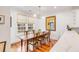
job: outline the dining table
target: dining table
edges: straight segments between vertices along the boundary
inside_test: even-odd
[[[21,47],[22,47],[24,42],[26,42],[26,50],[28,53],[29,49],[29,43],[31,40],[33,44],[35,39],[36,41],[37,39],[36,38],[40,39],[38,38],[43,38],[44,40],[45,35],[49,35],[49,42],[50,40],[50,32],[48,31],[43,31],[45,32],[40,32],[40,34],[38,36],[32,33],[31,33],[26,36],[24,36],[24,39],[21,39]],[[33,49],[34,49],[34,48],[33,47]]]

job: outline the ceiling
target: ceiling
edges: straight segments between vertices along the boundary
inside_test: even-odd
[[[48,15],[59,12],[63,11],[72,10],[70,9],[75,9],[79,8],[79,6],[72,6],[74,7],[70,6],[56,6],[56,9],[55,6],[40,6],[40,10],[39,11],[39,6],[15,6],[17,7],[12,7],[10,8],[15,8],[16,9],[24,12],[28,15],[33,15],[34,14],[38,15],[40,11],[40,15],[43,16]]]

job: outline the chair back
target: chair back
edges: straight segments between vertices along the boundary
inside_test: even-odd
[[[28,31],[24,31],[24,34],[27,38],[28,34]]]
[[[27,39],[27,51],[33,51],[37,42],[37,37],[32,37],[34,38],[30,38],[28,41]]]
[[[34,34],[35,36],[35,30],[31,30],[33,31],[24,31],[24,33],[26,36],[26,37],[30,34]]]
[[[1,43],[0,41],[0,52],[5,52],[6,46],[6,41],[2,41]]]

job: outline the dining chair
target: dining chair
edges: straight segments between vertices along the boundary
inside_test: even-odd
[[[35,34],[35,30],[32,30],[33,34]]]
[[[48,33],[44,32],[43,31],[44,36],[42,37],[44,38],[42,42],[44,43],[42,44],[48,44],[50,41],[50,31],[46,32]]]
[[[24,33],[26,36],[27,38],[28,34],[33,34],[35,35],[35,30],[30,30],[32,31],[24,31]],[[31,32],[32,33],[30,33],[30,32]]]
[[[0,41],[0,48],[1,52],[5,52],[6,46],[6,41],[2,41],[1,43]],[[1,49],[2,49],[2,50],[1,51]]]
[[[38,42],[37,37],[34,37],[27,40],[27,52],[29,51],[33,52],[31,51],[34,51],[35,48],[36,50]],[[29,49],[29,47],[30,47],[30,48]]]
[[[28,36],[28,32],[30,31],[24,31],[24,34],[27,38]]]
[[[38,32],[34,35],[37,37],[38,43],[38,47],[42,45],[41,44],[43,38],[40,34],[40,32]]]

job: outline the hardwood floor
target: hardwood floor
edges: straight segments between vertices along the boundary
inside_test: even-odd
[[[32,52],[48,52],[51,48],[53,46],[45,45],[44,44],[40,47],[39,47]],[[51,43],[51,45],[52,45],[52,44]]]
[[[49,52],[50,50],[57,41],[58,40],[52,40],[52,41],[46,44],[43,44],[37,48],[32,51],[33,52]],[[11,51],[14,52],[21,52],[21,48],[20,43],[16,44],[11,46]],[[25,52],[25,48],[27,47],[23,46],[22,48],[23,48],[22,52]]]
[[[53,40],[47,44],[42,44],[41,47],[39,47],[32,52],[49,52],[50,50],[57,41],[55,40]]]

